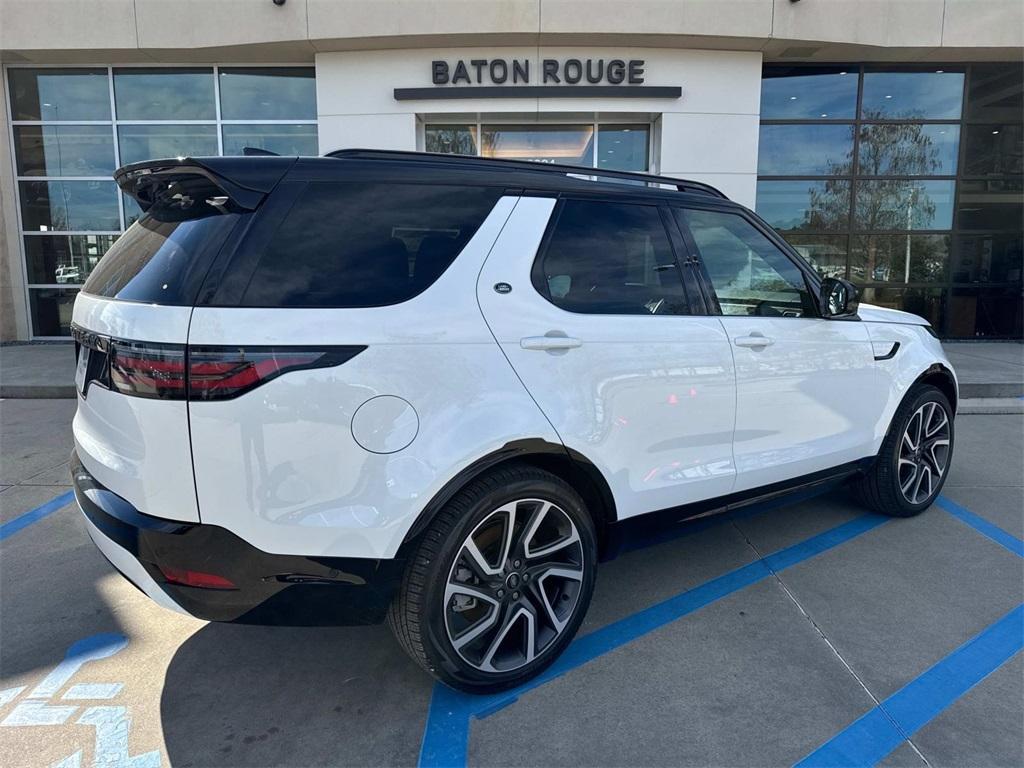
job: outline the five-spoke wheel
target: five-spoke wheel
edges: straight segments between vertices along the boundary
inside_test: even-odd
[[[597,546],[593,521],[582,498],[570,485],[556,475],[529,465],[510,465],[476,479],[456,495],[434,518],[411,557],[405,578],[389,614],[389,622],[404,649],[427,670],[450,685],[475,692],[495,691],[522,683],[553,662],[577,632],[593,591]]]
[[[928,508],[941,491],[950,467],[954,438],[953,407],[944,392],[931,385],[919,384],[914,386],[897,409],[877,457],[862,477],[854,483],[854,490],[865,504],[875,510],[892,516],[905,517],[916,515]]]
[[[912,415],[902,437],[898,462],[898,475],[901,492],[908,502],[916,505],[929,498],[946,471],[949,457],[951,421],[944,408],[937,401],[929,401],[920,406]]]
[[[575,524],[565,511],[551,501],[529,498],[508,502],[486,516],[466,537],[449,573],[444,594],[446,631],[452,646],[465,662],[486,673],[511,671],[529,664],[561,634],[574,611],[579,597],[585,566],[581,539]]]

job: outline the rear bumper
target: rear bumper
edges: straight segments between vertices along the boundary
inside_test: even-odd
[[[85,517],[90,535],[102,553],[122,575],[161,606],[210,621],[305,626],[380,623],[402,576],[403,561],[273,555],[255,548],[228,530],[218,526],[178,522],[146,515],[96,481],[72,452],[71,471],[76,500]],[[210,589],[169,583],[160,567],[217,574],[238,587],[234,589]]]

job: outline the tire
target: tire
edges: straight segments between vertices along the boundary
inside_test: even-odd
[[[401,646],[421,667],[449,686],[472,693],[490,693],[513,687],[539,674],[559,656],[578,630],[592,597],[597,557],[596,537],[592,520],[581,497],[560,477],[527,465],[512,465],[491,471],[473,481],[444,506],[420,537],[388,614],[388,622]]]
[[[913,386],[897,410],[874,464],[853,486],[855,494],[864,505],[873,510],[893,517],[912,517],[927,509],[939,494],[949,472],[954,446],[954,420],[952,408],[946,396],[934,386],[920,384]]]

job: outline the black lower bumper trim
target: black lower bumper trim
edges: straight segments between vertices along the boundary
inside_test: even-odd
[[[188,613],[206,621],[303,626],[370,624],[382,621],[404,571],[404,562],[398,559],[342,558],[270,554],[256,548],[221,526],[177,522],[146,515],[95,480],[73,451],[71,459],[71,471],[76,499],[84,514],[101,533],[135,556],[157,584]],[[238,589],[222,590],[191,587],[168,582],[159,566],[217,574],[231,581]]]

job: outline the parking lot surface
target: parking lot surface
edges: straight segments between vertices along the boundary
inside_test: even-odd
[[[116,574],[92,545],[68,492],[67,461],[74,400],[0,400],[0,764],[6,766],[92,766],[529,765],[761,766],[765,765],[1018,766],[1024,764],[1024,670],[1022,666],[1024,579],[1024,418],[1004,415],[959,417],[952,472],[937,506],[915,519],[891,520],[866,513],[840,489],[694,522],[668,540],[631,552],[600,568],[594,601],[579,637],[550,671],[527,688],[492,697],[470,697],[436,685],[398,650],[386,627],[284,628],[208,624],[162,610]]]

